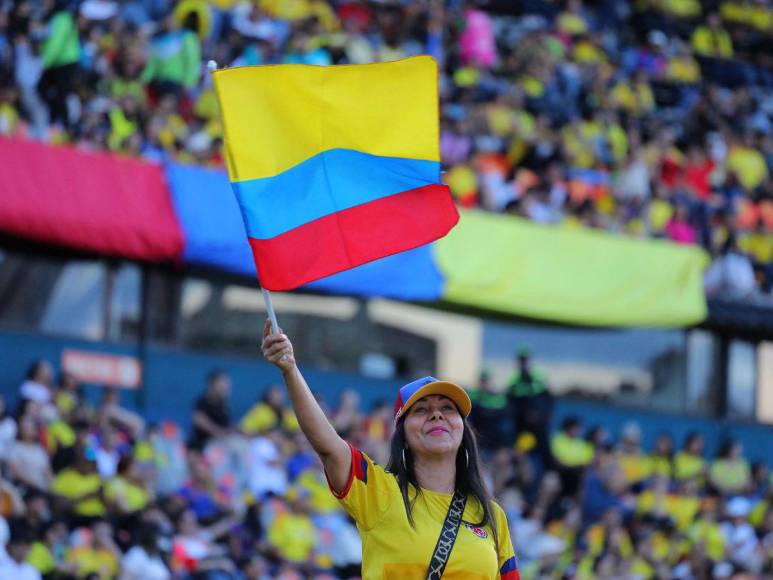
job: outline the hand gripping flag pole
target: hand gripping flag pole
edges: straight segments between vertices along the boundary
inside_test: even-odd
[[[279,333],[279,327],[276,315],[271,298],[270,292],[261,286],[261,291],[269,320],[271,321],[272,333]],[[210,75],[218,68],[217,62],[213,60],[209,60],[207,64],[207,69]]]

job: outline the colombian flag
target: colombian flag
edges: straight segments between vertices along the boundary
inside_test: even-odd
[[[341,271],[429,243],[447,234],[459,219],[448,188],[440,183],[437,66],[431,57],[421,56],[388,63],[323,67],[302,65],[240,67],[214,71],[214,81],[222,112],[229,177],[242,214],[262,287],[271,290],[288,290]]]

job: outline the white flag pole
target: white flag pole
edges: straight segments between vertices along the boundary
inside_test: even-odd
[[[268,316],[272,327],[272,333],[279,333],[279,326],[277,320],[276,314],[273,307],[270,292],[264,288],[261,288],[261,292],[263,297]],[[209,60],[207,64],[207,69],[210,75],[219,68],[215,60]]]
[[[272,328],[272,333],[279,333],[279,328],[275,311],[274,310],[271,298],[270,292],[264,288],[261,289],[268,316],[271,322]]]

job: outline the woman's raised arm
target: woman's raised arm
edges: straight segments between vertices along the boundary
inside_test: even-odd
[[[335,491],[340,492],[344,490],[348,482],[351,469],[351,452],[349,446],[338,434],[328,420],[314,397],[296,364],[292,345],[288,337],[279,330],[279,334],[272,334],[270,321],[266,320],[263,333],[262,352],[267,360],[277,366],[282,373],[296,417],[303,432],[321,459],[331,485]]]

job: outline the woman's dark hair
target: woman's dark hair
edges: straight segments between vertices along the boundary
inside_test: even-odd
[[[702,439],[702,435],[697,431],[691,431],[685,438],[684,446],[684,450],[688,450],[692,446],[695,441]]]
[[[655,446],[653,449],[653,453],[657,452],[657,444],[660,440],[665,439],[669,441],[670,449],[667,455],[668,459],[673,459],[674,453],[674,441],[673,437],[669,432],[665,431],[661,431],[657,436]]]
[[[469,522],[478,527],[491,526],[496,549],[498,554],[499,547],[496,523],[493,513],[493,500],[484,484],[480,469],[477,439],[473,429],[466,419],[462,417],[464,427],[461,444],[457,452],[455,489],[468,497],[472,496],[481,505],[483,516],[480,522]],[[386,470],[396,476],[408,519],[413,528],[413,507],[421,491],[414,469],[414,462],[412,453],[408,447],[403,416],[398,422],[391,440],[390,454]],[[415,491],[413,498],[409,497],[409,485],[412,485]]]
[[[565,418],[564,419],[561,424],[561,431],[567,431],[581,425],[581,423],[578,417],[572,415]]]
[[[594,425],[588,429],[585,435],[585,440],[593,445],[597,445],[597,439],[604,433],[605,429],[602,425]],[[598,441],[598,444],[602,444],[606,441],[602,439]]]
[[[130,469],[133,465],[135,461],[132,455],[126,454],[119,459],[116,470],[118,475],[125,475]]]
[[[737,445],[737,441],[731,437],[726,437],[722,440],[715,458],[720,459],[725,459],[730,457],[730,454],[733,448]]]
[[[192,9],[185,17],[182,22],[182,28],[193,32],[199,35],[200,25],[200,20],[198,12]]]
[[[39,359],[30,364],[25,375],[27,380],[35,380],[38,375],[43,367],[49,363],[43,359]]]
[[[160,529],[157,524],[151,523],[144,523],[137,528],[135,539],[136,544],[143,548],[148,554],[156,554],[159,552],[158,539],[161,534]]]

